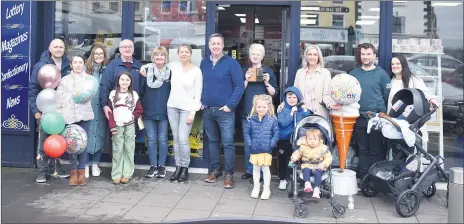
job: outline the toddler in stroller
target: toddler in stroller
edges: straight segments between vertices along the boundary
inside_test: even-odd
[[[372,131],[382,131],[382,132],[391,148],[400,151],[391,161],[382,161],[375,163],[370,167],[368,172],[361,182],[361,191],[364,196],[369,197],[375,197],[379,192],[397,197],[396,206],[397,213],[404,217],[409,217],[415,214],[419,207],[420,203],[419,193],[421,192],[427,197],[433,197],[436,192],[435,182],[437,182],[440,174],[448,181],[448,177],[440,166],[439,161],[444,159],[439,156],[433,156],[425,151],[422,147],[421,138],[418,134],[419,130],[437,109],[435,106],[431,111],[430,106],[422,91],[408,88],[398,91],[394,96],[392,100],[393,105],[391,110],[388,115],[382,113],[375,115],[369,111],[367,114],[372,120],[376,119],[394,127],[397,132],[405,133],[404,126],[399,123],[404,121],[408,123],[408,130],[414,133],[416,139],[412,146],[406,143],[405,139],[392,139],[385,130],[385,126],[380,125],[368,126],[368,128],[372,127]],[[403,115],[402,119],[394,119]],[[405,111],[410,110],[408,115]]]
[[[323,144],[322,133],[317,129],[312,128],[307,131],[305,136],[300,137],[297,142],[299,149],[295,150],[292,154],[290,164],[299,161],[301,158],[301,168],[303,172],[303,177],[305,184],[304,191],[309,192],[313,191],[310,181],[310,173],[312,172],[314,176],[314,187],[313,198],[320,198],[320,187],[321,183],[322,175],[332,162],[332,156],[327,146]]]
[[[291,138],[292,147],[294,151],[292,161],[297,161],[289,164],[293,170],[290,185],[287,187],[288,195],[294,201],[295,207],[295,215],[298,217],[305,217],[309,214],[308,201],[304,194],[304,190],[300,186],[305,185],[306,192],[311,191],[311,184],[316,187],[319,186],[318,193],[314,187],[313,196],[316,196],[329,198],[329,203],[332,207],[332,215],[337,218],[343,216],[345,212],[345,207],[334,199],[333,189],[331,182],[331,169],[332,155],[331,151],[334,145],[333,131],[329,122],[323,117],[316,115],[309,115],[297,123]],[[316,178],[309,177],[308,168],[305,176],[301,169],[307,168],[319,167],[321,172],[315,173]],[[313,138],[319,145],[315,147],[312,143],[303,144],[306,140],[307,133],[310,135],[316,135],[317,139]],[[323,160],[315,164],[304,164],[311,159]],[[304,157],[308,150],[314,155],[309,155],[309,160]],[[299,156],[303,159],[298,160]],[[306,184],[308,179],[310,183]],[[314,150],[310,148],[318,148]]]

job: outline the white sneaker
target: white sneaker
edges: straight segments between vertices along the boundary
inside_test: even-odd
[[[101,172],[101,171],[98,166],[97,164],[92,164],[92,176],[96,177],[99,176],[100,176]]]
[[[85,168],[85,178],[89,178],[89,165],[86,165]]]
[[[259,196],[260,190],[260,186],[258,185],[259,186],[255,186],[253,189],[251,194],[251,198],[257,199]]]
[[[286,190],[288,182],[285,180],[280,180],[279,189],[282,190]]]
[[[269,199],[271,194],[270,187],[263,187],[263,191],[261,195],[261,199],[264,200],[265,200]]]

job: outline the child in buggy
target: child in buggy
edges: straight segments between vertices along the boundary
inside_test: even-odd
[[[407,88],[399,91],[395,94],[392,100],[393,106],[388,115],[381,113],[376,115],[367,111],[367,115],[373,120],[381,121],[383,124],[367,126],[374,131],[381,131],[386,138],[390,148],[395,149],[400,152],[390,161],[381,161],[373,164],[370,168],[368,172],[363,178],[361,184],[361,191],[364,196],[369,197],[375,197],[379,192],[393,196],[397,196],[396,207],[397,213],[404,217],[409,217],[415,214],[420,205],[419,191],[427,197],[433,197],[436,192],[435,182],[437,182],[440,174],[448,181],[448,176],[441,167],[439,161],[444,159],[439,156],[433,156],[425,151],[422,147],[421,137],[418,133],[420,128],[429,120],[431,116],[437,109],[435,106],[432,110],[422,91],[417,89]],[[405,138],[405,133],[403,121],[408,122],[408,130],[414,133],[416,139],[411,147],[409,143],[407,144],[405,139],[390,138],[390,135],[384,129],[388,126],[392,126]]]
[[[322,133],[317,129],[309,129],[304,136],[300,137],[297,142],[299,148],[293,152],[289,166],[291,166],[291,164],[301,160],[301,168],[303,172],[303,178],[305,182],[304,192],[309,192],[313,191],[310,181],[310,173],[312,172],[314,176],[314,187],[313,198],[320,198],[320,188],[322,175],[332,162],[332,156],[327,146],[323,144],[322,137]]]
[[[326,153],[322,163],[322,167],[325,172],[321,173],[319,190],[321,194],[321,196],[329,198],[329,203],[332,207],[332,214],[337,218],[343,216],[345,212],[345,207],[334,199],[333,189],[331,183],[331,152],[333,149],[334,143],[333,132],[330,123],[323,117],[316,115],[309,115],[297,123],[291,138],[292,147],[294,151],[298,151],[298,139],[305,138],[308,131],[312,136],[314,132],[320,133],[320,141],[319,141],[323,148],[327,149],[328,153]],[[306,185],[304,176],[301,169],[301,166],[305,167],[304,160],[298,160],[294,163],[288,164],[292,167],[293,171],[291,183],[287,188],[288,194],[293,200],[295,204],[295,215],[298,217],[305,217],[309,214],[308,202],[303,195],[301,185],[305,184],[307,190],[311,184]],[[312,177],[308,181],[315,186],[319,186],[319,178],[316,179]],[[296,158],[299,153],[294,153]],[[308,180],[308,175],[306,175],[306,180]],[[318,192],[314,192],[313,196]]]

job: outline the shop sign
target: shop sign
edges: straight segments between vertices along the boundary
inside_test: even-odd
[[[349,8],[347,7],[320,7],[320,12],[328,12],[343,13],[347,13],[349,12]]]
[[[345,29],[335,29],[313,28],[303,28],[303,26],[300,30],[300,37],[302,41],[312,41],[325,42],[329,42],[346,43],[348,40],[348,31]]]
[[[29,131],[29,114],[28,91],[29,79],[31,67],[30,60],[30,30],[31,18],[30,1],[1,1],[1,30],[2,34],[1,47],[1,102],[2,121],[1,119],[2,130],[23,131]]]
[[[282,27],[280,26],[264,26],[264,39],[282,39]]]

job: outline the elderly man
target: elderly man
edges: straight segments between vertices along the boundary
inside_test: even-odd
[[[108,113],[112,113],[111,109],[107,105],[109,94],[114,87],[117,83],[117,77],[123,72],[129,72],[132,76],[132,82],[133,90],[140,94],[140,74],[141,62],[133,58],[134,48],[134,44],[130,39],[125,39],[120,42],[119,46],[119,50],[121,54],[121,57],[113,59],[107,66],[104,71],[101,83],[100,94],[100,105],[102,105],[106,117],[108,118]]]
[[[65,54],[65,45],[63,41],[59,39],[55,39],[50,42],[49,49],[42,53],[39,61],[34,66],[32,70],[28,95],[31,111],[39,125],[42,116],[42,112],[38,110],[36,103],[37,94],[38,95],[42,89],[38,81],[38,72],[43,65],[48,64],[52,64],[56,66],[60,69],[62,77],[70,74],[71,70],[70,61]],[[64,178],[69,177],[69,173],[61,168],[61,165],[58,160],[50,159],[44,152],[43,144],[45,140],[49,135],[39,128],[38,144],[37,151],[37,164],[38,174],[36,180],[37,183],[42,183],[46,182],[47,170],[52,174]]]
[[[209,37],[209,48],[211,52],[210,56],[203,59],[200,66],[203,76],[203,88],[201,100],[203,111],[203,124],[208,140],[208,147],[210,159],[209,167],[210,171],[205,181],[209,183],[214,183],[218,177],[222,176],[219,158],[220,151],[219,142],[222,142],[224,150],[225,168],[225,175],[224,188],[233,188],[233,175],[235,159],[234,130],[235,132],[235,109],[239,103],[244,90],[244,79],[240,65],[235,59],[223,54],[224,40],[223,36],[219,34],[214,34]]]

